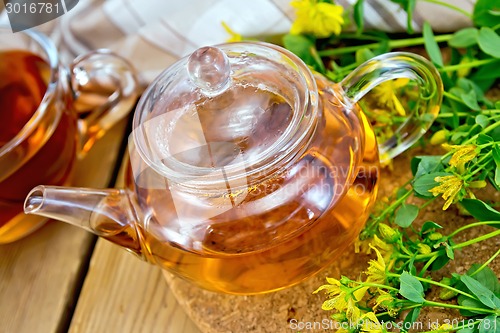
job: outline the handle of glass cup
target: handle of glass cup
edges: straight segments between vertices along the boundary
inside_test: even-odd
[[[100,137],[115,124],[126,116],[133,108],[139,93],[139,85],[134,68],[127,60],[107,50],[97,50],[76,58],[70,67],[70,80],[74,98],[73,107],[80,116],[78,127],[80,138],[80,156],[85,155]]]
[[[441,78],[437,70],[427,59],[415,54],[404,52],[394,52],[378,56],[364,63],[343,79],[340,83],[347,97],[354,103],[358,102],[365,94],[378,85],[386,81],[401,78],[406,78],[417,81],[419,92],[419,97],[415,108],[405,121],[387,141],[378,143],[381,162],[385,162],[400,154],[416,142],[429,128],[438,114],[442,99],[443,89]]]

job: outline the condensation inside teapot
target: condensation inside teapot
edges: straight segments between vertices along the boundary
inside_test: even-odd
[[[208,47],[196,51],[187,60],[184,74],[179,68],[177,72],[184,79],[173,79],[174,83],[159,85],[159,97],[143,121],[147,146],[142,149],[148,159],[167,176],[172,175],[171,171],[184,175],[198,171],[197,175],[209,173],[209,169],[236,166],[242,169],[252,166],[272,150],[278,155],[290,138],[292,127],[300,120],[295,111],[302,97],[296,87],[296,82],[291,82],[286,71],[282,68],[282,76],[276,74],[280,70],[279,65],[251,55],[244,55],[231,63],[223,51],[214,47]],[[245,60],[253,63],[253,65],[245,64]],[[162,88],[171,91],[161,93]]]

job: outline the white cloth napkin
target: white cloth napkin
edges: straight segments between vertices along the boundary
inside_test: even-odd
[[[225,42],[230,37],[221,24],[224,22],[234,31],[244,36],[273,35],[287,33],[294,18],[294,12],[289,0],[140,0],[81,0],[76,7],[66,14],[37,28],[46,33],[55,41],[65,63],[77,55],[98,48],[109,48],[130,60],[138,70],[145,85],[178,58],[188,54],[198,47]],[[391,32],[406,31],[406,13],[396,4],[387,0],[365,0],[365,26]],[[420,30],[424,21],[430,22],[435,31],[452,31],[471,24],[470,20],[463,15],[445,7],[417,0],[417,5],[413,19],[415,30]],[[470,12],[475,0],[444,0]],[[355,0],[338,0],[337,3],[350,10]],[[4,11],[0,17],[0,23],[9,23]]]

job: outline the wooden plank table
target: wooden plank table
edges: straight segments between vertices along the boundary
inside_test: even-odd
[[[195,333],[199,332],[178,305],[161,274],[160,269],[140,261],[123,250],[95,237],[84,231],[72,226],[57,222],[50,222],[32,235],[14,243],[0,246],[0,333],[13,333],[106,332],[142,332]],[[123,122],[112,129],[91,151],[85,159],[78,164],[76,186],[82,186],[102,188],[114,183],[116,166],[122,160],[121,149],[127,123]]]

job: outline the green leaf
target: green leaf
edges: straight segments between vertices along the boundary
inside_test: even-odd
[[[494,141],[493,138],[488,135],[484,134],[480,133],[482,134],[479,134],[476,140],[476,144],[481,145],[493,142]],[[479,122],[478,119],[478,117],[483,115],[478,115],[476,118],[476,123],[479,123],[482,128],[484,124],[483,120],[482,118]],[[489,123],[489,119],[487,118],[488,123]],[[480,124],[482,123],[483,125]],[[487,127],[487,124],[486,125]]]
[[[454,252],[452,247],[451,249],[451,246],[447,243],[445,243],[445,248],[447,257],[451,259],[452,260],[454,260],[455,256],[454,258]]]
[[[308,65],[321,72],[323,68],[323,64],[318,62],[316,55],[317,53],[315,45],[315,41],[305,36],[301,35],[296,35],[288,34],[283,37],[283,41],[284,47],[294,53],[304,61]]]
[[[494,185],[496,185],[496,187],[500,187],[500,147],[498,144],[493,147],[492,152],[493,158],[495,162],[496,166],[494,174]]]
[[[415,179],[423,175],[444,170],[444,166],[442,163],[441,156],[417,156],[412,159],[411,164],[411,168]]]
[[[489,118],[486,116],[482,114],[480,114],[476,116],[475,119],[476,124],[479,124],[483,129],[488,126],[489,122]],[[492,138],[484,134],[479,134],[483,136],[483,137],[487,137],[491,139],[492,141]],[[479,141],[478,139],[477,141]]]
[[[396,212],[395,219],[395,223],[400,226],[404,228],[406,228],[410,226],[417,217],[419,212],[419,208],[417,206],[410,204],[402,204],[402,205]]]
[[[459,48],[467,48],[477,44],[478,33],[479,33],[478,29],[474,28],[465,28],[460,30],[455,33],[454,34],[448,43],[450,47]]]
[[[461,94],[461,96],[460,96],[464,103],[470,108],[475,111],[480,111],[481,109],[478,103],[478,99],[475,90],[468,90],[470,91]]]
[[[441,177],[453,175],[451,173],[443,172],[434,172],[432,173],[423,175],[413,181],[412,185],[415,192],[420,195],[424,197],[433,197],[432,193],[428,191],[440,184],[434,180],[437,177]]]
[[[485,287],[482,283],[471,277],[467,275],[461,276],[461,280],[467,287],[479,300],[483,304],[489,308],[494,309],[500,309],[500,300],[492,291]]]
[[[480,221],[500,221],[500,213],[484,202],[478,199],[464,199],[460,202],[466,210],[475,218]]]
[[[433,262],[430,269],[433,271],[439,270],[440,269],[444,267],[450,260],[449,256],[441,255]]]
[[[481,302],[475,299],[473,299],[463,295],[459,295],[457,299],[459,305],[469,308],[470,309],[460,309],[460,314],[464,316],[469,316],[467,317],[478,315],[476,314],[481,314],[485,315],[483,311],[475,310],[471,310],[471,308],[481,309],[482,308],[486,308]]]
[[[417,307],[412,309],[408,312],[408,313],[405,318],[402,326],[403,328],[408,327],[412,327],[412,323],[416,322],[416,319],[417,321],[419,315],[422,308],[421,307]]]
[[[492,150],[492,154],[495,162],[497,166],[500,166],[500,147],[498,144],[494,146]]]
[[[500,297],[500,282],[498,278],[494,272],[487,266],[483,267],[480,271],[476,272],[482,265],[476,263],[476,264],[471,265],[470,269],[467,271],[467,275],[472,276],[470,275],[474,274],[472,277],[481,283],[494,293],[498,297]]]
[[[375,55],[370,49],[366,48],[362,48],[358,50],[357,50],[355,54],[356,62],[359,63],[363,63],[368,60],[369,60],[376,56]]]
[[[428,22],[424,22],[423,29],[424,45],[427,52],[431,60],[435,65],[439,67],[443,67],[443,61],[441,52],[439,46],[436,41],[431,27]]]
[[[444,228],[440,225],[432,221],[428,221],[424,223],[421,229],[420,234],[421,236],[425,234],[426,233],[434,231],[436,229],[440,229]]]
[[[354,21],[357,27],[357,33],[360,34],[363,32],[364,28],[364,0],[357,0],[353,7],[353,15]]]
[[[473,13],[473,21],[475,25],[480,27],[484,26],[489,27],[493,27],[500,24],[500,18],[496,14],[500,9],[500,0],[478,0],[475,5]]]
[[[425,302],[423,288],[421,282],[407,272],[405,270],[400,277],[400,287],[399,292],[402,296],[411,301],[419,304],[423,304]]]
[[[500,58],[500,37],[492,28],[484,27],[480,29],[478,37],[478,43],[481,50],[487,54],[495,58]]]
[[[479,86],[480,86],[483,92],[489,89],[490,86],[495,82],[498,77],[498,67],[499,62],[498,61],[482,66],[474,73],[469,77]]]
[[[500,166],[496,166],[495,171],[494,181],[496,186],[500,187]]]
[[[491,315],[486,316],[488,317],[483,318],[479,326],[479,333],[490,333],[494,332],[495,333],[499,333],[500,331],[500,318],[493,314]]]

